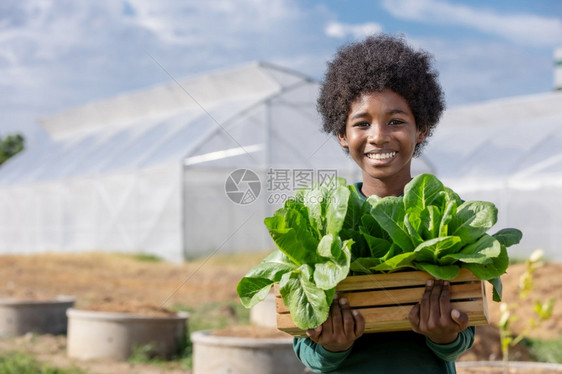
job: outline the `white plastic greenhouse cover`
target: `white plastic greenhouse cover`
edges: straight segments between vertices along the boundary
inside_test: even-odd
[[[360,177],[357,168],[332,137],[320,132],[320,121],[316,112],[317,83],[301,74],[264,63],[251,64],[178,81],[61,112],[42,119],[40,123],[52,137],[49,141],[34,149],[27,149],[0,167],[0,252],[5,253],[29,253],[45,251],[86,251],[95,250],[153,254],[175,261],[216,252],[251,251],[267,249],[273,247],[262,220],[295,190],[296,173],[316,178],[334,171],[352,182]],[[235,169],[249,169],[260,177],[261,192],[251,204],[235,204],[225,193],[225,181]],[[428,170],[422,160],[415,164],[419,172]],[[239,189],[247,189],[248,183],[242,180]]]
[[[425,151],[424,156],[434,168],[436,174],[447,185],[460,193],[463,199],[492,201],[497,205],[499,213],[496,229],[514,227],[521,229],[524,235],[521,244],[510,249],[513,256],[526,257],[533,249],[542,248],[551,259],[562,261],[562,156],[562,91],[493,101],[448,110]]]

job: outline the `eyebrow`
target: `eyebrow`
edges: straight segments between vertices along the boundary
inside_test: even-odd
[[[388,115],[401,114],[408,115],[409,113],[404,110],[397,108],[389,110],[384,114]],[[361,118],[367,115],[367,112],[363,111],[361,111],[351,116],[350,119],[351,120],[359,118]]]
[[[407,115],[410,114],[406,111],[401,109],[396,108],[398,109],[393,109],[387,112],[387,114],[403,114]]]

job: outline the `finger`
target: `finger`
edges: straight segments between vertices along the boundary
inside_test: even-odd
[[[411,310],[409,314],[409,320],[412,327],[413,331],[418,332],[419,332],[420,314],[420,305],[418,302]]]
[[[355,310],[352,310],[352,315],[354,319],[354,323],[355,327],[354,331],[355,337],[356,338],[362,335],[363,335],[365,328],[365,322],[364,318],[359,311]]]
[[[322,324],[314,329],[310,329],[306,330],[306,334],[309,338],[315,342],[318,342],[321,334],[322,332]]]
[[[354,336],[355,325],[354,327],[354,319],[349,306],[348,302],[346,298],[340,298],[340,305],[342,316],[342,321],[344,334],[348,337]]]
[[[454,322],[458,325],[460,330],[458,331],[462,331],[465,330],[468,326],[468,315],[454,308],[451,312],[451,317]]]
[[[342,323],[341,310],[340,305],[339,298],[335,298],[333,303],[331,307],[330,314],[331,319],[330,317],[331,322],[329,326],[326,326],[328,331],[330,335],[336,334],[337,332],[341,331],[342,327]]]
[[[440,315],[442,320],[446,320],[450,317],[451,313],[450,294],[450,284],[448,281],[444,281],[442,285],[441,291],[439,299],[439,303]]]
[[[420,309],[419,313],[420,323],[420,328],[423,328],[422,324],[429,320],[430,314],[430,299],[431,295],[434,285],[434,281],[435,280],[431,279],[427,281],[426,286],[424,293],[420,302]]]
[[[328,319],[324,322],[323,326],[323,330],[324,336],[332,336],[334,330],[333,329],[333,321],[335,317],[334,317],[336,314],[334,308],[339,305],[339,296],[340,295],[336,294],[335,295],[332,302],[328,316]]]
[[[441,296],[443,288],[443,280],[435,280],[434,286],[431,292],[430,301],[431,305],[430,306],[430,318],[434,321],[439,321],[441,318],[441,309],[440,311]]]

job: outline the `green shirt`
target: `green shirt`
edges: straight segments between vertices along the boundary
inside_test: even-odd
[[[412,331],[365,334],[356,340],[349,350],[342,352],[331,352],[307,338],[294,338],[293,345],[296,354],[301,362],[315,372],[326,373],[344,373],[348,374],[361,373],[408,374],[412,373],[421,374],[451,374],[456,373],[454,361],[473,345],[475,328],[470,327],[460,333],[455,341],[449,344],[443,345],[436,344],[424,336]],[[360,196],[364,197],[361,191],[361,183],[356,183],[355,186]]]
[[[450,344],[440,345],[434,343],[424,336],[411,331],[384,333],[377,333],[365,334],[356,340],[349,350],[342,352],[331,352],[326,350],[320,345],[307,338],[294,338],[293,345],[296,355],[303,364],[315,372],[324,373],[343,373],[348,374],[357,373],[408,374],[412,373],[421,374],[451,374],[456,373],[454,360],[472,346],[474,339],[474,327],[469,327],[458,335],[457,339]]]

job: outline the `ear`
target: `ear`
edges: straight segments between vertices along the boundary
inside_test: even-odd
[[[416,144],[419,144],[423,142],[427,137],[427,135],[429,130],[428,126],[424,126],[422,129],[418,129],[417,132]]]
[[[349,146],[347,141],[346,134],[344,133],[342,134],[338,134],[337,136],[339,144],[344,148],[348,148]]]

